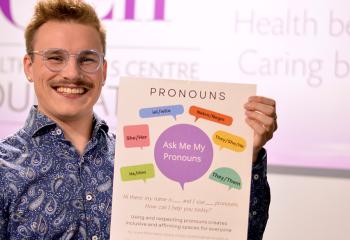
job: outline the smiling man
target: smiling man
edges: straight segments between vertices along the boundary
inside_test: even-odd
[[[100,94],[106,78],[107,64],[104,58],[105,45],[103,44],[105,40],[101,37],[104,33],[102,29],[70,20],[61,21],[57,20],[51,20],[41,25],[33,35],[34,23],[27,28],[26,35],[28,42],[27,50],[28,54],[24,59],[24,64],[25,72],[29,80],[34,82],[35,91],[38,101],[38,106],[37,110],[55,122],[63,129],[66,139],[71,141],[81,155],[87,143],[90,139],[92,129],[93,107],[97,100]],[[69,16],[63,16],[69,19]]]
[[[106,49],[105,32],[93,8],[81,0],[49,0],[37,2],[34,15],[25,32],[26,47],[27,53],[24,58],[24,71],[29,81],[33,83],[38,102],[38,106],[33,106],[23,128],[13,135],[0,141],[0,239],[109,239],[111,214],[113,166],[115,146],[115,136],[110,132],[106,123],[93,113],[93,107],[99,97],[106,78],[107,63],[104,57]],[[251,97],[246,105],[247,122],[254,130],[254,161],[249,226],[249,239],[261,239],[267,222],[270,194],[266,176],[266,153],[263,146],[272,136],[277,127],[275,105],[273,100],[262,97]]]

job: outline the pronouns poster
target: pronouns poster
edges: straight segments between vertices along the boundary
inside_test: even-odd
[[[118,119],[113,192],[113,203],[111,233],[111,239],[125,240],[184,239],[247,240],[250,185],[252,160],[253,131],[245,122],[244,106],[249,96],[256,95],[256,86],[251,84],[238,84],[192,81],[135,78],[124,77],[120,79],[118,106]]]

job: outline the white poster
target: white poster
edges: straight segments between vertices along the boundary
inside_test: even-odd
[[[144,240],[187,239],[247,240],[249,203],[253,142],[253,131],[245,122],[244,105],[250,96],[255,95],[256,85],[156,79],[132,78],[125,77],[120,79],[118,105],[118,118],[115,169],[114,179],[111,239],[132,240],[140,239]]]

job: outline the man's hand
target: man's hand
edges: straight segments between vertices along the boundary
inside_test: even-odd
[[[258,154],[261,149],[266,143],[268,141],[273,137],[273,133],[277,130],[277,124],[276,105],[275,100],[260,96],[253,96],[248,98],[248,102],[244,106],[246,110],[246,117],[247,115],[246,121],[249,126],[254,130],[253,158],[253,163],[255,163],[257,159]]]

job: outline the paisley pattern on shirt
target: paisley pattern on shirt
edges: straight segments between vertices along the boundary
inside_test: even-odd
[[[112,184],[115,136],[109,133],[106,123],[94,116],[94,127],[92,137],[83,155],[79,154],[69,141],[65,140],[63,132],[55,123],[40,113],[33,107],[24,127],[11,137],[1,141],[0,150],[0,239],[90,239],[95,235],[99,239],[109,239],[112,191]]]
[[[262,240],[263,236],[268,219],[269,215],[269,208],[271,196],[270,195],[270,190],[267,179],[267,155],[265,149],[262,149],[259,153],[258,158],[258,162],[253,167],[252,173],[251,188],[250,204],[249,215],[248,236],[248,240]]]
[[[92,137],[83,155],[79,154],[69,141],[65,140],[63,132],[56,124],[33,107],[24,127],[12,136],[0,141],[0,239],[26,239],[56,239],[65,240],[98,239],[109,239],[112,201],[113,166],[115,146],[115,135],[108,132],[108,127],[105,122],[94,116],[94,127]],[[266,174],[266,153],[263,148],[258,157],[258,163],[253,167],[252,176],[248,240],[258,240],[262,239],[268,217],[268,210],[270,202],[270,192]]]

